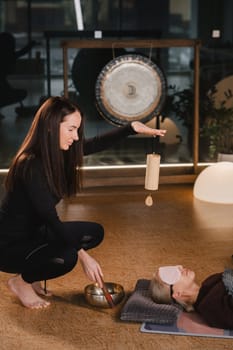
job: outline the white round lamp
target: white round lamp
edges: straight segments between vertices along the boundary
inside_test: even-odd
[[[218,162],[215,164],[209,166],[202,171],[197,177],[195,182],[193,191],[194,197],[200,200],[208,202],[216,203],[229,204],[233,204],[233,162]]]

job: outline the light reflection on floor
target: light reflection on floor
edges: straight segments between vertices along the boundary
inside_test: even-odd
[[[210,203],[202,201],[193,197],[193,213],[196,223],[197,229],[205,230],[205,238],[208,232],[208,238],[212,237],[218,239],[219,233],[219,229],[223,228],[227,239],[229,239],[229,233],[233,233],[233,204],[222,204]],[[224,239],[221,233],[221,237],[219,239]]]

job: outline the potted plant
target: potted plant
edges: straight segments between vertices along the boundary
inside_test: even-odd
[[[193,135],[194,125],[193,127],[194,119],[194,91],[193,87],[188,87],[182,90],[181,90],[175,86],[168,86],[168,92],[166,101],[163,112],[164,115],[169,115],[169,113],[175,113],[177,120],[181,121],[184,127],[186,127],[188,135],[188,141],[187,139],[189,149],[192,154],[193,146]],[[206,93],[206,89],[203,84],[201,84],[199,94],[200,96],[199,101],[199,124],[201,129],[205,123],[206,116],[211,115],[211,111],[213,108],[213,102]]]
[[[201,136],[207,136],[209,141],[209,156],[211,160],[215,159],[222,160],[230,160],[232,156],[232,162],[233,160],[233,108],[226,107],[226,101],[222,101],[219,106],[216,106],[215,101],[213,95],[209,97],[212,101],[212,108],[211,112],[207,117],[201,129]]]
[[[226,107],[226,101],[222,101],[217,105],[215,100],[216,92],[216,86],[207,92],[205,84],[200,84],[199,111],[200,141],[200,148],[201,156],[205,158],[206,157],[210,160],[229,160],[230,154],[233,158],[233,107]],[[183,124],[188,130],[188,140],[190,150],[192,150],[193,130],[194,97],[193,88],[186,88],[182,90],[177,89],[176,86],[170,86],[167,101],[165,105],[165,113],[174,112],[179,120],[181,120]],[[205,150],[207,146],[206,155],[205,157]]]

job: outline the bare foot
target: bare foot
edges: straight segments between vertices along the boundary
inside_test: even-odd
[[[46,292],[42,286],[40,281],[37,281],[32,283],[32,287],[37,294],[45,296],[52,296],[52,292],[50,290],[46,290]]]
[[[44,308],[50,305],[50,303],[44,300],[37,295],[32,287],[32,285],[26,282],[22,279],[21,275],[17,275],[17,276],[11,278],[8,282],[8,286],[11,291],[17,296],[23,305],[29,308],[33,309],[37,309]]]

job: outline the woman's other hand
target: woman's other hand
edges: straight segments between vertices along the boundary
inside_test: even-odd
[[[82,266],[84,272],[89,279],[94,282],[98,283],[98,284],[102,289],[103,285],[102,280],[103,274],[100,266],[97,261],[88,254],[85,250],[81,249],[78,252],[78,257]]]
[[[161,129],[154,129],[149,127],[142,123],[138,121],[133,121],[131,124],[131,126],[135,132],[139,134],[143,134],[153,136],[163,136],[165,135],[167,130]]]

